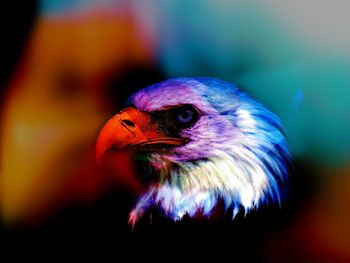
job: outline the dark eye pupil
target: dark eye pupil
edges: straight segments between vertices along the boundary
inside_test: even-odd
[[[192,121],[194,116],[194,115],[193,111],[192,111],[188,109],[186,109],[182,110],[182,111],[178,113],[177,120],[182,123],[188,123]]]
[[[188,111],[184,111],[186,112],[181,113],[181,117],[185,119],[189,116],[189,115]]]

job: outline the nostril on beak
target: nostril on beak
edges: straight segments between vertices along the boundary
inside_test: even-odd
[[[128,120],[121,120],[122,123],[127,126],[134,128],[135,126],[135,125],[132,121]]]

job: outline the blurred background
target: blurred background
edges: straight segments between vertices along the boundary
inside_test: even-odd
[[[131,260],[172,261],[193,260],[283,262],[350,262],[350,19],[348,15],[350,3],[346,1],[302,1],[154,0],[138,1],[128,0],[42,0],[38,1],[4,1],[1,5],[2,26],[1,69],[1,162],[0,166],[1,250],[0,258],[8,260],[36,260],[126,261]],[[188,219],[176,224],[156,217],[153,222],[141,222],[133,231],[127,223],[127,217],[136,191],[134,183],[129,179],[98,168],[94,159],[94,146],[98,132],[107,119],[119,110],[130,93],[153,83],[175,76],[211,76],[236,83],[280,116],[286,128],[295,167],[291,177],[290,195],[281,207],[266,208],[235,220],[224,218],[215,222],[193,222]]]

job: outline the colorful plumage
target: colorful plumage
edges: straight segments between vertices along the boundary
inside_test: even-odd
[[[116,115],[104,126],[97,141],[96,155],[99,162],[107,150],[128,148],[138,152],[144,152],[148,154],[149,165],[153,167],[151,177],[156,179],[140,197],[130,215],[129,220],[133,225],[150,207],[157,207],[168,217],[174,220],[179,220],[186,214],[192,217],[199,212],[209,216],[218,202],[223,201],[226,209],[232,209],[234,217],[240,210],[248,211],[257,207],[261,204],[270,201],[279,203],[285,192],[290,156],[286,140],[278,117],[240,90],[233,84],[216,79],[200,77],[202,78],[175,78],[161,82],[136,92],[128,99],[127,108]]]

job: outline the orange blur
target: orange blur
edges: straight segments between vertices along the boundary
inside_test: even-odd
[[[99,128],[110,114],[114,105],[109,105],[103,84],[112,74],[116,74],[129,65],[149,63],[153,48],[144,41],[135,27],[132,17],[126,12],[117,15],[104,13],[93,12],[75,17],[41,17],[37,22],[24,54],[24,58],[12,78],[3,107],[1,147],[2,160],[1,175],[1,207],[3,216],[6,222],[26,221],[30,218],[37,220],[67,200],[94,200],[109,179],[103,177],[96,167],[94,159],[94,144]]]

